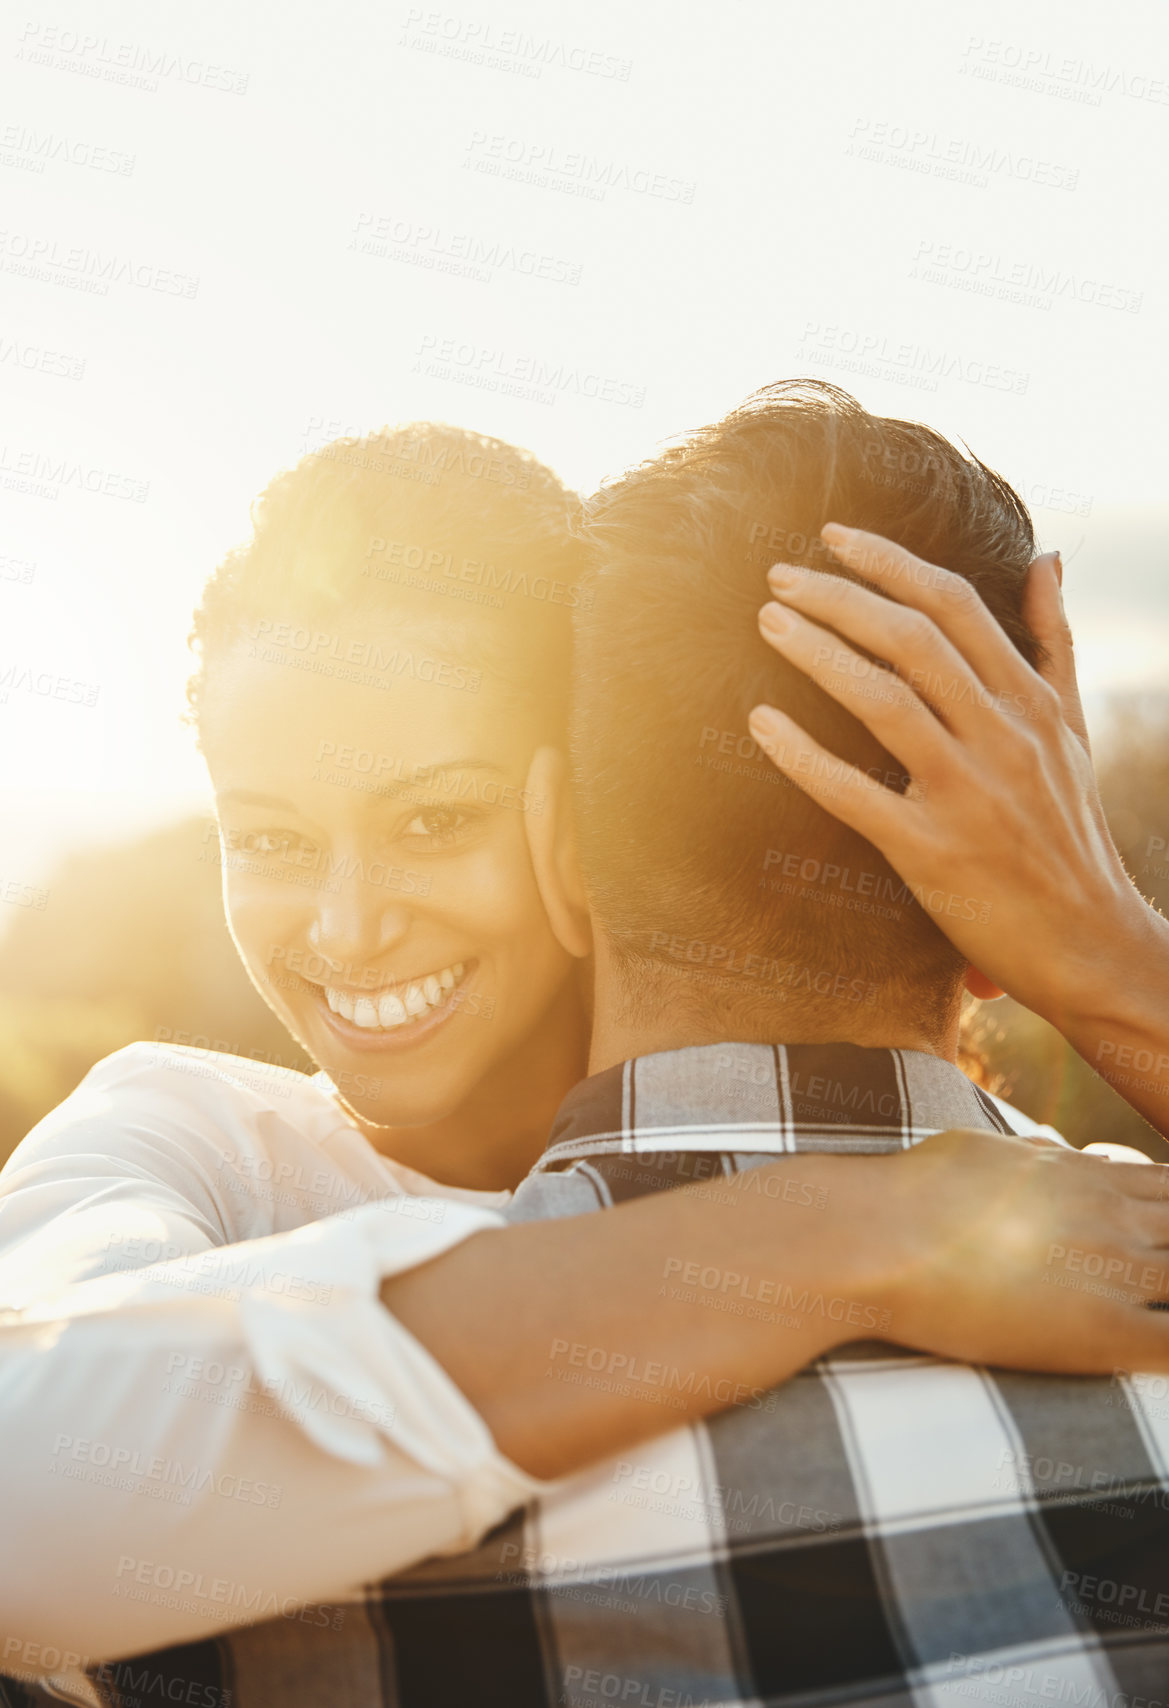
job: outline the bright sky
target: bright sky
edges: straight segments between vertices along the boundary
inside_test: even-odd
[[[809,373],[836,379],[874,410],[928,419],[1003,470],[1031,502],[1045,544],[1062,547],[1085,684],[1096,693],[1169,683],[1169,594],[1163,398],[1167,334],[1164,158],[1169,134],[1169,30],[1161,0],[939,6],[931,0],[838,0],[821,8],[785,0],[641,0],[512,0],[439,9],[366,3],[325,10],[307,0],[213,0],[199,7],[56,0],[5,25],[0,41],[2,219],[0,677],[3,783],[15,809],[0,840],[0,875],[34,881],[64,846],[165,820],[205,797],[200,763],[180,722],[189,614],[206,573],[247,530],[248,503],[277,470],[328,437],[403,419],[443,417],[526,445],[585,486],[775,379]]]

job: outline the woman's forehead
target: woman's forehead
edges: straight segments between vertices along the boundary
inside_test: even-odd
[[[242,641],[221,653],[209,669],[202,715],[203,744],[215,778],[275,770],[311,779],[314,769],[344,749],[373,753],[383,765],[424,766],[444,764],[449,756],[475,754],[509,764],[534,740],[535,710],[504,677],[432,644],[435,637],[399,630],[388,640],[373,635],[338,653],[319,641],[322,633],[303,626],[297,635],[274,628],[269,642]]]

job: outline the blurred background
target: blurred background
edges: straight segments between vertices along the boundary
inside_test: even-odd
[[[214,0],[200,8],[56,0],[0,26],[3,317],[0,321],[0,764],[0,1157],[106,1053],[136,1038],[162,1038],[305,1065],[245,980],[222,922],[208,788],[183,712],[190,614],[206,574],[248,530],[249,503],[277,471],[333,437],[419,417],[449,420],[529,446],[582,489],[775,379],[808,374],[836,380],[872,410],[928,420],[1001,470],[1030,503],[1044,548],[1057,546],[1113,831],[1136,883],[1163,907],[1169,898],[1169,519],[1161,394],[1168,325],[1162,172],[1169,123],[1169,34],[1161,5],[993,4],[949,10],[915,0],[811,6],[732,0],[722,5],[510,0],[438,8],[357,3],[326,16],[303,0]],[[1159,1152],[1147,1128],[1036,1018],[1004,1001],[971,1017],[990,1083],[1079,1143],[1106,1136]]]

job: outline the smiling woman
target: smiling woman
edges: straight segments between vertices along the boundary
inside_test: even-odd
[[[523,451],[455,429],[421,425],[330,446],[274,481],[255,507],[253,541],[228,556],[207,587],[193,634],[202,658],[189,697],[216,791],[223,849],[225,903],[233,937],[257,990],[341,1092],[352,1119],[383,1153],[455,1186],[512,1186],[540,1152],[554,1109],[585,1066],[585,1023],[576,960],[587,945],[563,906],[551,905],[531,856],[565,835],[562,750],[572,607],[583,596],[570,520],[573,500],[553,475]]]

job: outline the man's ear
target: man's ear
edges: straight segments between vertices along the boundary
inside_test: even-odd
[[[988,977],[972,965],[968,965],[964,980],[964,985],[967,992],[979,1000],[987,1001],[996,1000],[1005,994],[1003,990],[992,982]]]
[[[566,756],[558,749],[546,745],[535,750],[525,785],[525,829],[536,882],[553,931],[559,943],[570,954],[581,959],[592,952],[592,932],[581,873],[579,868]]]

